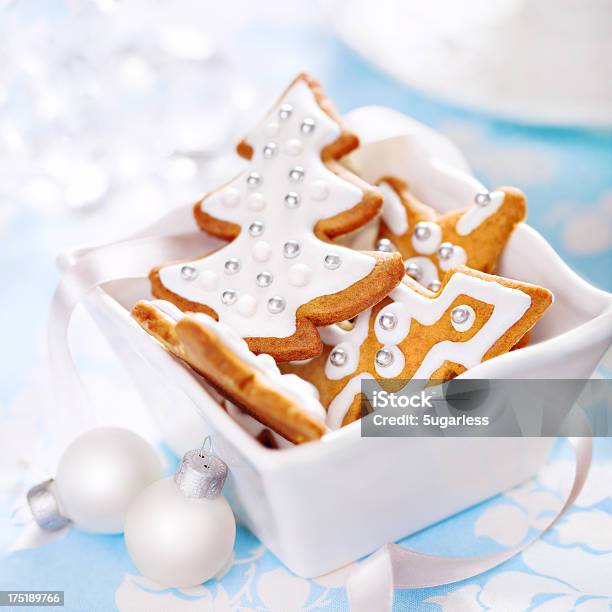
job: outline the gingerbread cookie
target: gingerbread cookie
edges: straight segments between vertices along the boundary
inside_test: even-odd
[[[156,267],[150,274],[154,296],[169,300],[185,311],[203,312],[228,325],[245,340],[254,353],[270,353],[278,362],[317,356],[323,348],[316,328],[351,318],[381,300],[399,283],[405,271],[399,254],[358,252],[326,241],[362,227],[378,213],[383,200],[377,190],[346,170],[335,161],[359,145],[357,137],[345,131],[336,112],[316,81],[303,74],[296,78],[267,117],[249,137],[238,145],[238,153],[250,161],[244,172],[195,204],[195,215],[200,227],[209,234],[231,241],[228,245],[200,259]]]
[[[269,355],[254,355],[243,340],[225,325],[202,313],[184,313],[171,303],[163,300],[139,301],[132,310],[132,315],[146,331],[160,342],[163,346],[189,365],[201,375],[224,397],[262,424],[295,444],[319,438],[326,432],[325,412],[317,397],[317,391],[312,385],[292,374],[283,375]],[[264,430],[257,435],[266,435]]]
[[[381,303],[359,315],[351,329],[335,325],[320,331],[325,345],[322,355],[306,363],[283,364],[282,371],[295,373],[312,383],[318,388],[322,405],[327,409],[327,424],[332,430],[359,418],[361,381],[367,379],[441,381],[451,379],[477,364],[511,350],[536,322],[552,302],[552,294],[544,288],[475,271],[463,266],[447,273],[438,292],[433,293],[408,277]]]
[[[425,286],[435,291],[440,287],[440,278],[450,269],[462,265],[488,273],[494,272],[497,261],[517,224],[526,218],[526,206],[524,194],[515,188],[501,188],[492,192],[478,193],[469,207],[439,214],[431,207],[421,202],[410,193],[405,183],[397,178],[385,177],[379,181],[378,186],[384,197],[382,218],[378,235],[377,248],[387,252],[399,251],[404,259],[406,273]]]

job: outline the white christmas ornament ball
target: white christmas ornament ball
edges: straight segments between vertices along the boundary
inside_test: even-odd
[[[140,492],[163,475],[161,460],[153,447],[137,434],[125,429],[114,427],[104,427],[90,430],[77,438],[68,446],[59,463],[53,487],[61,514],[72,520],[76,527],[88,531],[107,534],[122,533],[129,506]]]
[[[213,499],[186,497],[177,486],[173,478],[169,477],[152,484],[139,495],[130,508],[125,525],[125,542],[132,561],[143,575],[163,586],[179,588],[193,587],[217,575],[227,564],[232,554],[235,538],[235,521],[231,508],[223,495]]]

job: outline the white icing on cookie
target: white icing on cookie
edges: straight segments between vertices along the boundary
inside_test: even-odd
[[[400,198],[394,189],[387,182],[381,182],[378,187],[384,198],[382,210],[382,219],[391,232],[397,235],[404,235],[408,230],[408,221],[406,209]]]
[[[487,352],[525,313],[531,305],[531,298],[527,293],[489,281],[458,272],[453,275],[440,295],[431,298],[418,293],[405,284],[400,284],[389,296],[395,301],[379,311],[374,327],[377,339],[384,344],[384,349],[391,350],[396,364],[397,351],[402,352],[402,357],[410,352],[410,346],[404,346],[402,351],[397,347],[409,334],[412,318],[423,325],[433,326],[444,314],[459,295],[467,295],[495,307],[488,319],[473,337],[465,341],[442,340],[431,348],[411,379],[427,381],[446,361],[457,363],[468,369],[480,363]],[[361,389],[361,380],[374,378],[366,372],[352,379],[332,401],[328,408],[327,424],[331,429],[339,427],[355,396]],[[397,363],[402,365],[402,369],[386,370],[375,363],[376,372],[382,377],[400,377],[406,363],[398,359]],[[388,331],[381,327],[381,317],[395,318],[395,325]],[[463,331],[469,331],[476,321],[476,315],[472,308],[468,307],[470,316]]]
[[[421,274],[417,281],[427,288],[433,282],[439,280],[437,267],[435,265],[428,257],[420,256],[416,257],[412,257],[404,260],[404,266],[406,267],[410,264],[416,264],[419,268]]]
[[[475,203],[459,218],[456,224],[456,230],[459,235],[468,235],[483,223],[489,217],[495,214],[503,202],[505,194],[501,191],[494,191],[488,194],[489,198],[488,204],[482,205]]]
[[[325,374],[329,380],[338,380],[353,373],[358,366],[361,346],[367,337],[368,332],[371,309],[367,309],[358,316],[351,330],[345,330],[338,326],[334,325],[319,329],[322,341],[326,344],[334,346],[329,355],[325,367]],[[334,354],[344,356],[334,364]]]
[[[411,243],[416,252],[427,255],[434,254],[440,244],[442,236],[442,231],[440,227],[437,223],[428,221],[421,221],[415,225],[411,239]],[[424,237],[419,237],[418,231],[423,230]]]
[[[313,93],[303,80],[299,80],[289,90],[279,104],[247,140],[253,151],[253,156],[246,170],[227,186],[209,195],[201,206],[202,210],[213,217],[240,225],[242,231],[233,242],[204,258],[190,263],[201,276],[205,270],[219,273],[219,286],[213,291],[205,290],[197,280],[187,280],[180,275],[181,264],[162,267],[159,274],[161,282],[167,289],[187,300],[208,305],[218,313],[220,320],[243,337],[251,337],[255,329],[258,336],[283,338],[292,335],[296,329],[296,310],[319,296],[335,294],[351,286],[371,273],[376,263],[374,257],[334,244],[333,251],[340,256],[341,265],[334,268],[325,265],[325,258],[330,252],[330,246],[316,237],[312,230],[318,221],[351,209],[363,199],[363,192],[359,187],[339,177],[326,167],[320,157],[322,149],[338,139],[341,127],[319,107]],[[267,307],[259,307],[253,317],[244,317],[238,312],[237,301],[224,304],[221,298],[223,292],[231,289],[252,294],[260,304],[267,304],[272,296],[285,299],[285,309],[272,315]],[[290,267],[298,263],[306,265],[312,272],[312,280],[300,285],[290,283]],[[254,244],[247,228],[256,221],[264,223],[266,247]],[[241,261],[241,269],[230,277],[223,273],[223,265],[230,255]],[[299,244],[299,253],[291,259],[284,256],[283,245],[290,240]],[[272,274],[274,282],[266,287],[257,286],[254,279],[264,270]],[[298,193],[299,203],[293,207],[285,205],[285,196],[290,192]],[[325,200],[324,206],[314,205],[309,198],[313,196]],[[281,105],[290,105],[291,113],[284,112]],[[298,139],[304,148],[300,151],[293,141]],[[286,153],[286,144],[290,142],[290,154]],[[226,205],[229,191],[231,207]]]
[[[350,406],[356,395],[361,392],[361,382],[364,380],[372,380],[375,378],[367,373],[362,373],[350,380],[328,406],[326,421],[327,426],[333,431],[340,428]]]
[[[467,254],[465,250],[461,246],[457,245],[452,245],[452,252],[451,256],[446,259],[444,259],[438,256],[439,265],[442,270],[447,271],[451,269],[465,264],[467,260]]]

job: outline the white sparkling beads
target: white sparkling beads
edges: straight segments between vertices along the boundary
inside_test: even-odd
[[[375,360],[377,365],[385,368],[391,366],[394,360],[393,352],[388,349],[384,348],[379,350],[378,350],[375,356]]]
[[[278,113],[278,115],[281,120],[285,120],[289,118],[293,111],[293,107],[289,104],[285,103],[280,106]]]
[[[378,322],[380,326],[383,330],[388,331],[393,330],[397,325],[398,320],[396,315],[393,313],[383,313],[379,318]]]
[[[346,350],[342,348],[337,347],[332,350],[329,355],[329,362],[334,366],[338,367],[342,367],[347,362],[348,356]]]
[[[256,221],[251,224],[250,225],[248,229],[250,236],[255,237],[262,235],[265,229],[265,226],[263,222],[259,221]]]
[[[304,168],[301,166],[294,166],[289,172],[289,180],[295,183],[299,183],[303,181],[305,174]]]
[[[408,262],[405,267],[405,273],[412,278],[418,281],[422,278],[422,270],[420,266],[415,262]]]
[[[268,242],[264,241],[258,241],[253,245],[252,249],[252,253],[253,257],[256,261],[263,262],[268,261],[272,254],[272,247]]]
[[[261,177],[259,173],[254,171],[248,174],[246,180],[247,186],[252,189],[260,185],[261,181]]]
[[[477,193],[474,198],[474,201],[476,205],[484,207],[485,206],[489,205],[491,202],[491,197],[489,193],[487,192],[483,192],[485,193]]]
[[[300,203],[300,197],[297,192],[291,191],[286,194],[284,199],[285,205],[288,209],[293,209],[298,207]]]
[[[230,258],[224,262],[224,270],[226,274],[231,275],[235,274],[240,271],[241,265],[240,260],[236,258]]]
[[[288,259],[292,259],[296,257],[300,254],[300,246],[298,242],[294,240],[290,240],[285,242],[283,246],[283,253],[284,257]]]
[[[279,296],[273,296],[268,300],[267,307],[269,312],[273,314],[278,314],[282,312],[286,307],[286,303],[285,299]]]
[[[273,142],[268,142],[264,147],[262,152],[264,158],[269,159],[273,157],[277,154],[278,149],[277,145]]]
[[[180,270],[180,274],[183,279],[187,281],[191,281],[195,280],[198,276],[198,270],[194,266],[190,265],[183,265]]]
[[[273,274],[267,271],[264,271],[257,274],[256,278],[256,282],[257,286],[264,288],[270,286],[273,281]]]
[[[397,250],[394,244],[388,239],[384,238],[378,240],[375,246],[376,250],[378,251],[392,253]]]
[[[438,251],[438,255],[439,259],[443,260],[447,260],[451,258],[453,254],[454,248],[453,244],[449,242],[444,242],[439,246]]]
[[[324,259],[324,267],[330,270],[334,270],[338,269],[341,265],[341,256],[337,253],[333,252],[326,255]]]
[[[230,208],[237,206],[240,200],[240,194],[238,190],[230,187],[225,189],[222,193],[221,198],[223,205]]]
[[[315,180],[311,185],[309,191],[310,198],[315,201],[323,201],[329,196],[330,190],[328,185],[325,181],[321,180]]]
[[[288,280],[290,285],[297,287],[302,287],[307,285],[310,281],[312,277],[312,271],[307,265],[301,264],[295,264],[289,269],[288,274]]]
[[[237,298],[237,291],[233,289],[222,291],[221,300],[224,305],[232,305],[236,302]]]
[[[257,309],[257,301],[253,296],[245,295],[240,297],[238,301],[237,306],[238,313],[242,316],[246,317],[250,317],[254,315]]]
[[[300,155],[303,151],[303,143],[298,139],[294,138],[287,141],[285,145],[285,150],[286,154],[292,156],[296,156]]]
[[[206,291],[212,291],[217,289],[219,282],[219,278],[218,274],[211,270],[205,270],[201,273],[199,282],[201,287]]]
[[[304,118],[300,126],[300,131],[305,134],[309,134],[313,132],[316,126],[315,122],[312,118],[308,117],[307,117],[305,118]]]
[[[249,195],[247,199],[247,206],[250,210],[258,212],[264,209],[266,205],[266,201],[264,197],[261,193],[254,193]]]
[[[441,281],[437,280],[433,280],[433,281],[429,283],[428,288],[430,291],[437,292],[441,287]]]
[[[431,228],[427,222],[420,222],[415,225],[414,232],[414,237],[418,240],[426,240],[430,238],[432,232]]]

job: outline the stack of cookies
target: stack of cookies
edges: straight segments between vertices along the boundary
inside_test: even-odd
[[[248,164],[242,173],[195,203],[195,221],[203,232],[228,242],[221,249],[192,260],[162,264],[150,272],[153,301],[139,301],[131,314],[151,336],[204,377],[226,399],[222,407],[270,446],[311,441],[362,417],[361,386],[362,380],[449,380],[475,365],[528,343],[528,333],[553,300],[548,289],[491,275],[514,228],[526,217],[525,198],[520,191],[509,187],[475,194],[471,202],[458,202],[457,210],[439,215],[433,202],[419,202],[404,182],[394,176],[380,176],[372,186],[347,170],[342,159],[359,146],[358,136],[347,131],[334,107],[315,80],[304,74],[297,76],[265,119],[236,149]],[[379,218],[378,234],[371,251],[357,251],[340,244],[338,238],[357,231]]]

